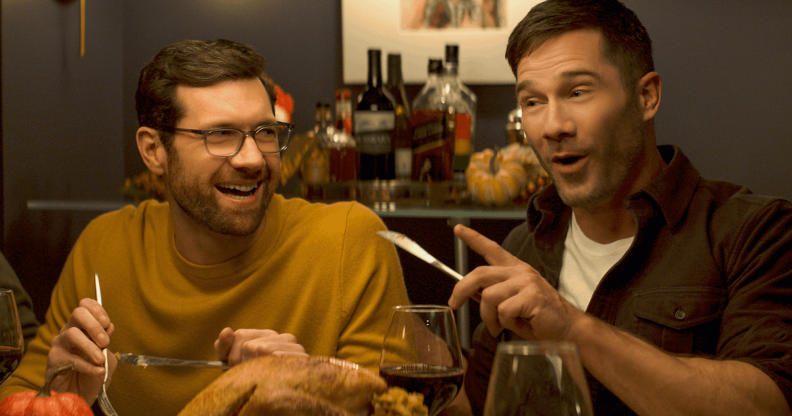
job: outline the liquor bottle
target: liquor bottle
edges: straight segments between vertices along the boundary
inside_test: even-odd
[[[413,101],[411,123],[413,134],[413,166],[412,179],[426,182],[449,181],[454,179],[454,144],[456,133],[456,107],[449,105],[447,93],[444,93],[442,80],[443,64],[441,59],[429,59],[427,81]]]
[[[410,126],[410,105],[408,101],[402,75],[401,54],[388,54],[388,80],[386,84],[386,90],[390,93],[394,100],[394,112],[395,116],[393,138],[395,166],[395,175],[397,179],[409,180],[412,173],[413,152],[412,154],[412,132]]]
[[[462,83],[458,75],[459,59],[459,47],[455,44],[447,44],[444,68],[444,78],[451,100],[455,101],[459,99],[466,104],[466,110],[462,111],[458,114],[457,131],[457,136],[455,141],[454,160],[454,169],[458,178],[460,177],[464,178],[464,171],[468,165],[472,150],[474,141],[477,98],[474,92]]]
[[[368,49],[368,72],[366,89],[359,95],[353,120],[359,165],[359,180],[372,180],[377,179],[384,180],[395,179],[394,153],[392,139],[395,121],[393,101],[389,94],[383,89],[381,63],[381,51],[377,49]]]
[[[310,187],[324,183],[329,181],[329,159],[326,146],[327,124],[326,112],[328,111],[328,107],[317,101],[316,108],[316,114],[315,125],[313,131],[307,133],[312,139],[312,144],[304,158],[301,165],[302,182]],[[312,194],[314,192],[306,192],[306,197]]]
[[[327,146],[329,150],[330,178],[330,182],[338,182],[353,181],[357,179],[358,165],[356,147],[356,141],[352,135],[351,104],[351,93],[349,89],[344,88],[336,90],[336,96],[335,127]]]
[[[353,134],[352,115],[351,90],[347,88],[338,88],[335,93],[335,100],[336,107],[335,111],[336,119],[335,128],[338,130],[344,130],[347,134],[351,135]]]

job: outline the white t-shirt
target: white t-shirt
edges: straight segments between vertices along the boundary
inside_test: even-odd
[[[583,311],[586,310],[595,289],[606,272],[621,259],[629,248],[634,238],[630,237],[606,244],[600,244],[586,237],[578,225],[573,214],[566,238],[561,270],[559,280],[559,293],[574,306]]]

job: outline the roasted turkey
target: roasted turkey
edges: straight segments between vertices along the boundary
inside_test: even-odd
[[[388,390],[385,381],[374,373],[348,361],[326,357],[297,357],[263,356],[234,366],[205,388],[180,412],[178,416],[246,416],[275,415],[307,415],[348,416],[366,415],[372,412],[372,399]]]

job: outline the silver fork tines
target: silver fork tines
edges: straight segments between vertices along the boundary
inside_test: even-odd
[[[106,416],[119,416],[110,402],[106,390],[106,384],[109,374],[109,361],[107,349],[105,348],[101,350],[105,358],[104,367],[105,372],[101,390],[98,396],[99,405],[101,409]],[[96,273],[95,276],[96,298],[98,303],[102,306],[102,299],[101,290],[99,282],[98,273]]]

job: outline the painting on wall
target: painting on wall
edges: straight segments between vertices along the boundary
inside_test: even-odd
[[[426,81],[428,58],[444,58],[445,44],[459,44],[460,76],[466,84],[509,84],[515,81],[504,57],[506,42],[511,31],[516,25],[539,0],[402,0],[392,1],[342,0],[343,73],[345,84],[362,84],[366,82],[367,66],[367,49],[374,48],[382,50],[383,57],[390,53],[402,54],[403,76],[407,84],[420,84]]]

